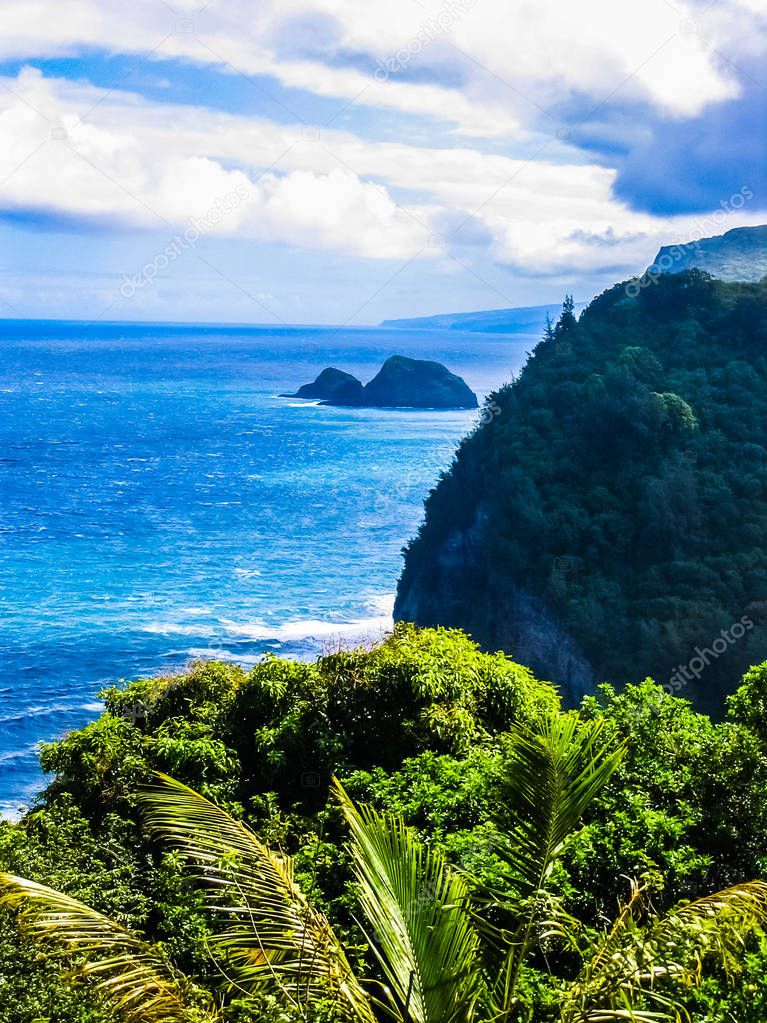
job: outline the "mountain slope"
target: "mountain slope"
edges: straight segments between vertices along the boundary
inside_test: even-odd
[[[767,225],[763,226],[736,228],[718,236],[699,239],[688,244],[663,246],[659,251],[648,273],[676,273],[695,268],[702,270],[719,279],[730,281],[760,281],[767,273]]]
[[[395,607],[395,618],[462,627],[487,648],[504,649],[565,688],[573,699],[601,680],[641,679],[648,673],[674,691],[713,707],[740,670],[767,655],[767,626],[762,623],[767,601],[767,284],[731,284],[692,271],[664,276],[637,291],[619,284],[593,301],[577,321],[569,308],[541,341],[518,379],[489,398],[485,422],[460,446],[451,468],[427,499],[424,525],[407,549]]]

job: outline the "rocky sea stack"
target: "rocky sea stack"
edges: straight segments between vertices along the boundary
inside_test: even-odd
[[[352,375],[331,366],[322,371],[312,383],[301,386],[295,394],[285,396],[306,399],[317,399],[328,404],[347,406],[357,406],[362,405],[363,387],[360,381]]]
[[[471,408],[476,408],[478,404],[476,396],[462,378],[452,373],[443,365],[433,361],[417,360],[401,356],[393,356],[386,360],[379,372],[364,388],[365,404],[369,406],[386,407]]]
[[[478,407],[477,397],[461,377],[454,374],[438,362],[416,359],[395,355],[386,360],[376,376],[365,386],[352,375],[332,367],[325,368],[312,383],[304,385],[294,394],[284,396],[320,400],[323,404],[340,406],[393,408],[398,407],[452,409],[472,409]]]

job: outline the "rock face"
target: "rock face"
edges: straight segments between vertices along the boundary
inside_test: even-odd
[[[322,371],[312,383],[301,386],[295,394],[282,396],[319,400],[328,404],[346,406],[358,406],[363,404],[363,385],[353,375],[332,367],[328,367]]]
[[[648,270],[648,274],[669,273],[678,273],[695,268],[702,270],[719,279],[727,281],[758,282],[767,274],[767,225],[753,227],[735,228],[720,236],[699,239],[688,244],[663,246]]]
[[[379,372],[364,388],[364,405],[376,407],[466,408],[477,408],[478,404],[476,396],[462,379],[437,362],[413,359],[402,356],[393,356],[386,360]]]
[[[492,573],[487,556],[487,530],[492,529],[492,521],[485,508],[479,507],[471,524],[449,532],[428,562],[418,565],[399,586],[394,608],[394,620],[415,622],[423,627],[430,625],[460,628],[467,632],[486,651],[502,650],[512,653],[515,659],[529,667],[538,677],[551,678],[561,685],[569,700],[576,704],[594,689],[597,673],[568,631],[541,599],[529,590],[506,579],[502,587],[486,585]]]
[[[320,400],[323,404],[352,407],[376,407],[387,408],[402,407],[448,409],[471,409],[479,407],[476,396],[462,379],[437,362],[413,359],[402,356],[391,356],[383,365],[380,371],[365,387],[352,375],[331,367],[323,370],[313,383],[301,386],[295,394],[282,396]]]

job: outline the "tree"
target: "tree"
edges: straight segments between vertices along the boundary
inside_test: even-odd
[[[545,342],[552,342],[556,340],[555,326],[550,315],[547,312],[546,317],[545,326],[542,340]]]
[[[349,844],[367,936],[384,980],[365,984],[356,975],[329,922],[295,885],[291,860],[268,849],[247,827],[189,788],[162,774],[141,796],[149,832],[176,849],[206,893],[207,905],[222,926],[210,944],[210,955],[226,983],[227,995],[238,994],[256,1011],[258,995],[272,994],[301,1019],[321,1012],[351,1023],[373,1023],[378,1008],[402,1023],[471,1023],[475,1018],[516,1021],[530,1019],[522,977],[529,960],[544,950],[563,947],[578,955],[582,965],[572,981],[560,989],[559,1018],[563,1023],[680,1020],[686,1013],[678,991],[697,983],[709,961],[736,969],[747,937],[767,921],[767,883],[757,882],[735,886],[657,917],[649,903],[647,883],[636,884],[613,926],[597,937],[586,935],[555,895],[550,878],[567,839],[579,826],[582,815],[620,763],[624,750],[613,743],[602,719],[585,723],[573,715],[546,715],[534,726],[516,725],[510,734],[509,826],[494,850],[502,866],[498,890],[484,889],[469,875],[451,868],[439,852],[424,845],[399,817],[354,804],[337,781],[333,788],[349,828]],[[221,1019],[220,1005],[172,968],[159,949],[73,899],[30,881],[4,874],[0,876],[0,903],[14,910],[21,928],[58,954],[65,954],[127,1023]]]
[[[568,332],[575,326],[577,322],[574,311],[574,301],[572,295],[566,295],[563,304],[562,310],[556,328],[556,335],[559,337]]]

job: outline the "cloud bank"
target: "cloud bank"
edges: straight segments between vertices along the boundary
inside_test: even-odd
[[[228,202],[227,209],[209,230],[219,241],[282,246],[293,252],[326,252],[376,265],[424,261],[436,277],[454,276],[456,261],[480,279],[496,270],[520,280],[609,279],[645,266],[660,244],[765,220],[764,135],[747,127],[767,111],[760,75],[767,42],[767,11],[758,0],[723,0],[718,4],[587,0],[575,6],[556,0],[449,0],[426,7],[412,0],[356,4],[343,0],[211,4],[141,0],[129,7],[101,0],[10,0],[4,8],[0,87],[0,212],[7,223],[107,232],[178,232]],[[124,81],[98,84],[117,54],[136,57]],[[200,76],[200,94],[192,103],[177,90],[174,73]],[[151,95],[141,84],[152,67],[162,67],[167,96]],[[262,109],[247,112],[231,100],[235,86],[249,88]],[[745,186],[751,199],[736,210],[728,200]],[[68,74],[66,60],[79,60],[79,74]]]

